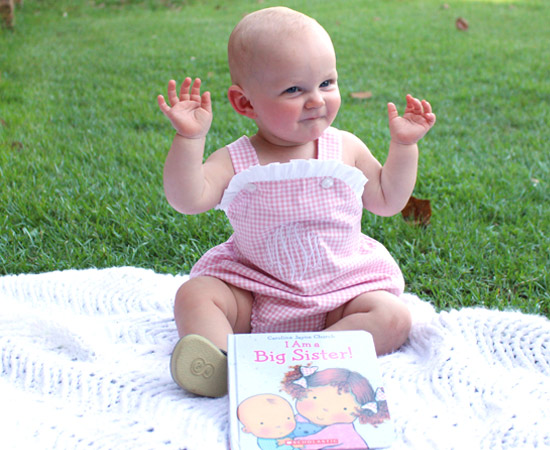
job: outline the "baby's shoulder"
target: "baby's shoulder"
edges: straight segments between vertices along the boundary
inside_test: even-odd
[[[228,148],[229,147],[225,146],[212,152],[206,159],[205,163],[212,164],[218,166],[226,167],[228,164],[232,169],[231,156]]]
[[[356,165],[356,161],[368,150],[367,147],[362,140],[352,133],[344,130],[339,130],[341,135],[342,145],[342,161],[346,164],[354,166]]]
[[[205,169],[209,172],[211,180],[225,189],[234,175],[235,173],[230,153],[227,147],[222,147],[211,154],[205,161]]]
[[[359,148],[365,148],[366,146],[362,140],[354,134],[350,132],[343,130],[338,130],[341,135],[342,141],[342,146],[345,147],[349,147],[350,149]]]

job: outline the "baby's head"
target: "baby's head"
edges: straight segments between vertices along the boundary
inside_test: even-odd
[[[283,382],[283,390],[296,400],[296,408],[299,413],[313,423],[324,426],[334,423],[351,423],[359,418],[360,423],[375,423],[369,419],[373,414],[370,410],[362,408],[362,406],[375,401],[375,393],[369,381],[362,374],[343,368],[331,368],[317,371],[317,367],[313,367],[297,365],[290,371],[286,373]]]
[[[251,76],[261,80],[263,71],[267,69],[266,61],[285,62],[290,58],[291,61],[307,58],[313,47],[320,46],[327,48],[334,54],[334,49],[330,37],[323,27],[314,19],[297,11],[284,7],[271,7],[254,12],[245,16],[236,26],[230,36],[228,46],[228,59],[232,83],[241,86],[247,82]]]
[[[285,437],[295,429],[296,423],[292,408],[288,401],[279,396],[271,394],[260,394],[248,398],[241,402],[238,408],[237,413],[239,419],[243,425],[243,431],[260,438],[276,439]]]
[[[236,112],[254,120],[258,128],[257,136],[273,144],[290,147],[313,142],[332,124],[338,112],[341,102],[337,81],[336,58],[334,48],[329,35],[320,24],[308,16],[284,7],[274,7],[257,11],[244,17],[235,28],[230,37],[228,47],[229,66],[233,85],[229,88],[228,97]]]

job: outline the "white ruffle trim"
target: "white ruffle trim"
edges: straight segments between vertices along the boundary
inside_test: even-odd
[[[251,183],[266,181],[280,181],[293,179],[310,178],[319,178],[330,177],[338,179],[346,183],[360,199],[365,185],[368,180],[365,176],[359,169],[345,164],[338,160],[324,160],[310,159],[308,160],[292,160],[287,163],[273,163],[266,165],[255,165],[235,175],[231,180],[219,204],[216,208],[226,211],[233,200],[242,189],[249,189]]]

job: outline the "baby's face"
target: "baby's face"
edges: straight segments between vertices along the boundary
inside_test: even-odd
[[[250,433],[257,437],[263,438],[274,439],[285,437],[293,431],[296,425],[293,411],[290,405],[287,401],[280,397],[274,396],[258,396],[247,400],[239,406],[239,419],[244,426],[243,431]]]
[[[336,116],[340,106],[341,100],[337,82],[336,57],[331,41],[324,30],[312,28],[294,38],[281,36],[271,42],[260,43],[264,51],[256,53],[256,57],[250,67],[250,74],[247,78],[245,89],[252,104],[256,115],[255,119],[260,133],[271,142],[281,145],[298,145],[313,141],[319,137],[325,129],[331,125]]]
[[[329,385],[312,388],[308,391],[307,396],[296,403],[297,411],[313,423],[323,426],[338,423],[352,423],[357,417],[356,412],[359,406],[354,396],[349,392],[339,392],[338,388]]]

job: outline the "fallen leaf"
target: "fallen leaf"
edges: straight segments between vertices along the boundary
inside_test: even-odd
[[[441,8],[446,10],[450,8],[449,4],[446,3],[441,6]]]
[[[418,199],[413,196],[411,196],[402,212],[401,212],[404,219],[408,222],[410,222],[415,225],[419,225],[426,226],[430,223],[431,213],[431,205],[430,200]]]
[[[467,21],[464,19],[459,17],[458,19],[457,17],[455,24],[457,29],[461,31],[465,31],[468,30],[469,26]]]
[[[355,99],[370,99],[372,96],[372,92],[368,91],[362,91],[360,92],[354,92],[350,94],[351,97]]]

